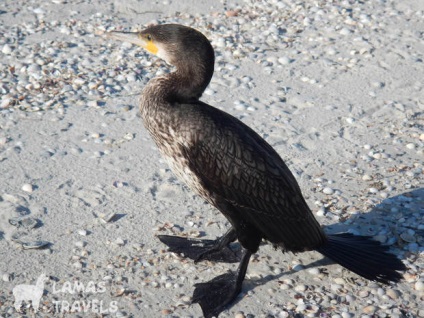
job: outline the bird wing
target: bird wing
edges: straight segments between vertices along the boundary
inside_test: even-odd
[[[191,128],[183,130],[190,136],[184,136],[191,141],[183,146],[184,157],[188,160],[190,170],[194,172],[205,188],[215,197],[227,201],[232,211],[220,211],[225,215],[237,213],[237,217],[247,221],[252,224],[262,233],[263,237],[274,243],[279,243],[288,249],[294,251],[310,249],[323,243],[324,237],[322,230],[306,203],[299,187],[294,177],[279,155],[270,145],[248,126],[232,116],[208,105],[204,104],[196,107],[196,111],[189,111],[190,118],[186,118],[187,123],[195,123]]]

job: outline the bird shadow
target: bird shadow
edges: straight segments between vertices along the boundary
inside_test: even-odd
[[[418,188],[386,199],[376,205],[368,212],[355,215],[343,222],[333,224],[324,226],[324,231],[329,234],[345,232],[352,232],[353,234],[375,236],[384,232],[390,242],[390,246],[394,249],[402,250],[401,254],[403,259],[406,253],[411,253],[407,248],[403,248],[410,243],[405,241],[401,238],[401,234],[409,230],[415,232],[416,241],[423,245],[424,239],[424,230],[418,228],[421,221],[417,220],[424,212],[424,188]],[[251,279],[245,288],[245,292],[256,287],[295,273],[299,271],[292,269],[278,274],[270,274],[260,278]],[[303,270],[321,266],[325,266],[336,263],[324,256],[320,259],[307,264],[303,265]]]

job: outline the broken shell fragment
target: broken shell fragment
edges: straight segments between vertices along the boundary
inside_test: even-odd
[[[37,226],[38,222],[38,220],[34,218],[30,217],[15,217],[10,219],[9,218],[9,223],[14,226],[18,227],[23,227],[28,230],[32,229]]]
[[[19,243],[22,245],[23,249],[39,249],[44,248],[50,245],[51,243],[47,241],[41,241],[41,240],[39,241],[21,242]]]
[[[101,220],[106,223],[109,223],[110,222],[115,218],[116,214],[115,212],[111,212],[111,213],[100,215]]]

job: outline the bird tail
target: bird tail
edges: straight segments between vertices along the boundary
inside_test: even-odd
[[[328,235],[328,242],[324,245],[316,249],[319,252],[351,271],[367,279],[387,284],[391,282],[397,282],[403,278],[399,271],[405,271],[407,267],[393,254],[388,252],[389,247],[384,245],[368,236],[355,236],[349,233],[341,233]]]

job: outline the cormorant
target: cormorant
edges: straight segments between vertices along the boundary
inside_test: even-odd
[[[176,24],[150,26],[142,32],[108,32],[109,37],[133,43],[156,55],[175,67],[175,71],[150,80],[142,92],[140,110],[144,124],[175,174],[193,190],[215,207],[228,219],[232,226],[224,236],[215,240],[197,240],[164,235],[159,236],[160,240],[169,246],[169,250],[181,253],[194,260],[237,261],[228,245],[237,239],[242,247],[241,259],[237,271],[221,275],[208,282],[196,284],[193,296],[193,303],[199,303],[205,317],[216,316],[230,304],[240,292],[251,255],[257,252],[262,240],[267,240],[284,251],[299,252],[315,250],[364,278],[384,283],[397,282],[403,276],[398,272],[406,269],[404,264],[384,246],[368,237],[349,234],[325,234],[304,199],[295,178],[277,152],[253,130],[236,118],[199,100],[210,81],[214,70],[214,50],[206,37],[196,29]]]

